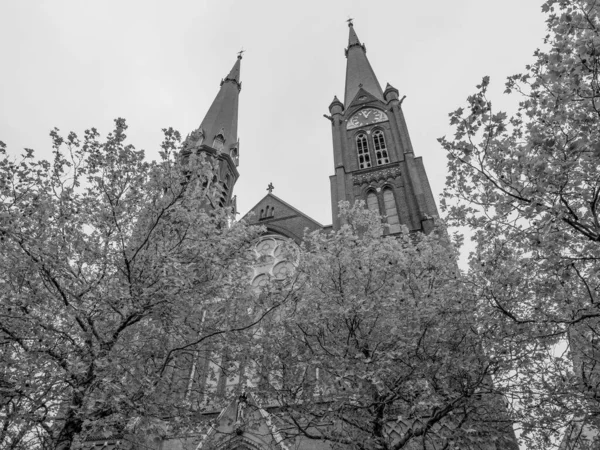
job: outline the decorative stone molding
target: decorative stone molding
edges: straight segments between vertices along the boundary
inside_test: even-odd
[[[230,82],[234,83],[237,87],[238,88],[238,92],[240,92],[242,87],[242,83],[236,79],[235,78],[231,78],[227,77],[223,79],[222,79],[220,83],[220,87],[221,86],[226,82]]]
[[[380,181],[397,178],[401,175],[400,167],[396,166],[385,169],[378,169],[374,171],[361,174],[353,176],[353,184],[356,185],[368,184]]]
[[[345,55],[347,58],[349,49],[355,46],[363,47],[362,48],[363,50],[366,54],[366,46],[363,44],[359,42],[355,42],[350,44],[349,45],[345,50]]]

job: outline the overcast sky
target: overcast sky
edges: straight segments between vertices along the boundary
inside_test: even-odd
[[[240,49],[246,49],[241,70],[242,87],[239,112],[240,178],[235,189],[242,215],[265,195],[268,182],[274,182],[275,194],[324,224],[331,224],[329,176],[334,172],[330,122],[323,117],[334,95],[343,98],[348,30],[346,19],[353,16],[358,37],[366,44],[368,57],[382,86],[388,82],[406,96],[403,106],[415,152],[423,157],[436,199],[444,187],[446,156],[435,139],[449,132],[448,113],[462,105],[485,74],[492,77],[491,96],[496,107],[513,110],[518,99],[502,95],[505,77],[522,71],[545,36],[544,18],[538,0],[441,0],[249,1],[159,1],[5,0],[0,3],[0,138],[15,155],[28,146],[47,159],[50,154],[49,131],[53,128],[80,133],[92,126],[108,134],[114,118],[123,117],[128,120],[130,141],[155,160],[164,127],[173,126],[185,135],[198,126],[217,92],[220,80],[228,73]]]

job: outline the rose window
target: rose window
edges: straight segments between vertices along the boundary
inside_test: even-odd
[[[290,241],[274,234],[261,238],[254,247],[256,262],[252,269],[253,271],[252,286],[259,287],[265,286],[270,278],[274,278],[278,280],[284,280],[293,274],[294,270],[294,263],[297,257],[296,251],[290,245]]]

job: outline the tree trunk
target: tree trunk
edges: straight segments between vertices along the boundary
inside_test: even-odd
[[[76,415],[76,411],[79,411],[83,403],[83,399],[81,394],[73,394],[73,398],[70,406],[65,416],[65,422],[56,440],[55,450],[69,450],[75,437],[82,431],[83,420]]]

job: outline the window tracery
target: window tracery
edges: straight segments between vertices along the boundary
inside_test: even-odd
[[[374,150],[375,148],[376,160],[378,165],[388,164],[390,162],[383,131],[377,129],[373,134]]]
[[[362,169],[371,167],[371,163],[369,151],[367,138],[366,134],[362,133],[356,136],[356,141],[359,165],[359,168]]]
[[[254,249],[256,260],[256,264],[252,267],[253,274],[252,287],[259,289],[268,284],[269,278],[273,278],[277,280],[285,280],[293,274],[294,270],[294,265],[298,257],[294,252],[293,247],[288,240],[276,235],[264,236],[255,246]]]

